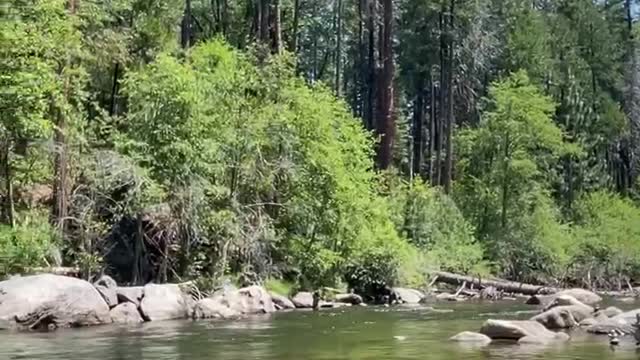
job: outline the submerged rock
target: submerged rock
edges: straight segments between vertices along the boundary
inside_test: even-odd
[[[611,331],[615,331],[626,334],[631,334],[635,332],[635,328],[633,326],[636,322],[636,316],[640,313],[640,309],[636,309],[628,312],[625,312],[599,322],[586,328],[587,332],[598,334],[607,334],[611,332]]]
[[[490,337],[484,334],[474,332],[464,331],[450,338],[451,341],[462,342],[484,343],[487,344],[491,342],[492,340]]]
[[[165,284],[161,285],[153,284],[148,284],[144,286],[144,295],[140,303],[140,310],[146,320],[153,321],[179,319],[183,319],[187,318],[191,312],[190,305],[190,295],[185,293],[178,284]]]
[[[30,329],[40,329],[96,325],[111,323],[109,308],[106,302],[92,284],[86,281],[70,277],[46,274],[20,277],[0,282],[0,319],[14,327]]]
[[[114,307],[110,312],[111,318],[113,323],[120,324],[138,324],[144,321],[141,316],[137,308],[133,303],[129,302],[125,302]]]
[[[485,322],[479,332],[493,339],[502,339],[519,341],[524,338],[523,342],[534,343],[544,343],[554,341],[565,341],[569,339],[569,335],[562,333],[556,333],[549,330],[537,321],[525,320],[521,321],[499,320],[490,319]]]
[[[296,307],[292,301],[285,296],[277,294],[273,292],[270,292],[271,298],[274,305],[277,309],[282,310],[288,310],[295,309]]]
[[[595,316],[594,308],[591,307],[582,303],[573,297],[568,295],[560,295],[544,308],[546,309],[543,313],[533,316],[530,320],[536,321],[542,324],[549,329],[560,329],[576,327],[584,320]]]

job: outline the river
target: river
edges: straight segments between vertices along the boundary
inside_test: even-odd
[[[286,360],[398,359],[445,360],[457,359],[472,360],[498,360],[569,359],[573,360],[638,359],[640,354],[631,338],[623,338],[620,345],[612,351],[605,336],[592,336],[580,331],[571,332],[572,340],[568,343],[545,346],[520,345],[505,343],[495,343],[482,347],[453,343],[446,340],[451,336],[463,330],[477,331],[486,318],[525,319],[531,316],[532,307],[516,304],[488,304],[458,303],[433,305],[436,311],[426,306],[414,307],[358,307],[312,312],[300,311],[253,317],[237,321],[217,322],[192,322],[186,321],[149,323],[136,327],[123,327],[109,326],[32,334],[0,333],[0,359],[59,360],[157,360],[166,359],[201,360],[246,360],[253,359]],[[633,308],[632,304],[620,307]]]

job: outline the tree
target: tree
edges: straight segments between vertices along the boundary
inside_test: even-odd
[[[388,169],[392,164],[392,160],[395,134],[394,103],[394,77],[395,71],[392,38],[393,40],[393,4],[392,0],[383,0],[383,21],[381,55],[383,66],[380,79],[380,86],[378,90],[379,100],[378,99],[379,107],[378,134],[380,137],[380,142],[378,150],[378,166],[382,169]]]

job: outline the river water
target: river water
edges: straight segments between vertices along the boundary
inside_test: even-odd
[[[616,349],[610,348],[606,336],[592,336],[580,331],[571,332],[572,339],[569,343],[546,346],[519,345],[510,343],[494,343],[483,347],[448,342],[449,337],[463,330],[477,331],[484,320],[489,318],[512,319],[527,319],[535,309],[520,304],[484,304],[460,303],[413,307],[358,307],[312,312],[290,312],[226,322],[188,321],[148,323],[137,327],[123,327],[109,326],[32,334],[0,333],[0,359],[71,360],[152,360],[170,359],[193,360],[246,360],[253,359],[284,360],[400,359],[443,360],[457,359],[472,360],[503,360],[568,359],[575,360],[640,359],[640,352],[630,338],[624,338]],[[632,304],[620,307],[627,308],[639,307]]]

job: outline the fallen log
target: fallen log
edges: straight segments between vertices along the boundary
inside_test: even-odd
[[[499,291],[510,293],[517,293],[527,295],[550,294],[556,293],[558,289],[537,285],[528,284],[504,280],[488,279],[483,279],[479,277],[468,276],[445,272],[437,272],[433,275],[436,275],[439,282],[455,285],[464,284],[472,285],[481,289],[490,286],[495,288]]]
[[[26,269],[25,274],[33,275],[36,274],[49,274],[66,276],[75,277],[79,277],[80,273],[80,269],[75,267],[34,267]]]

